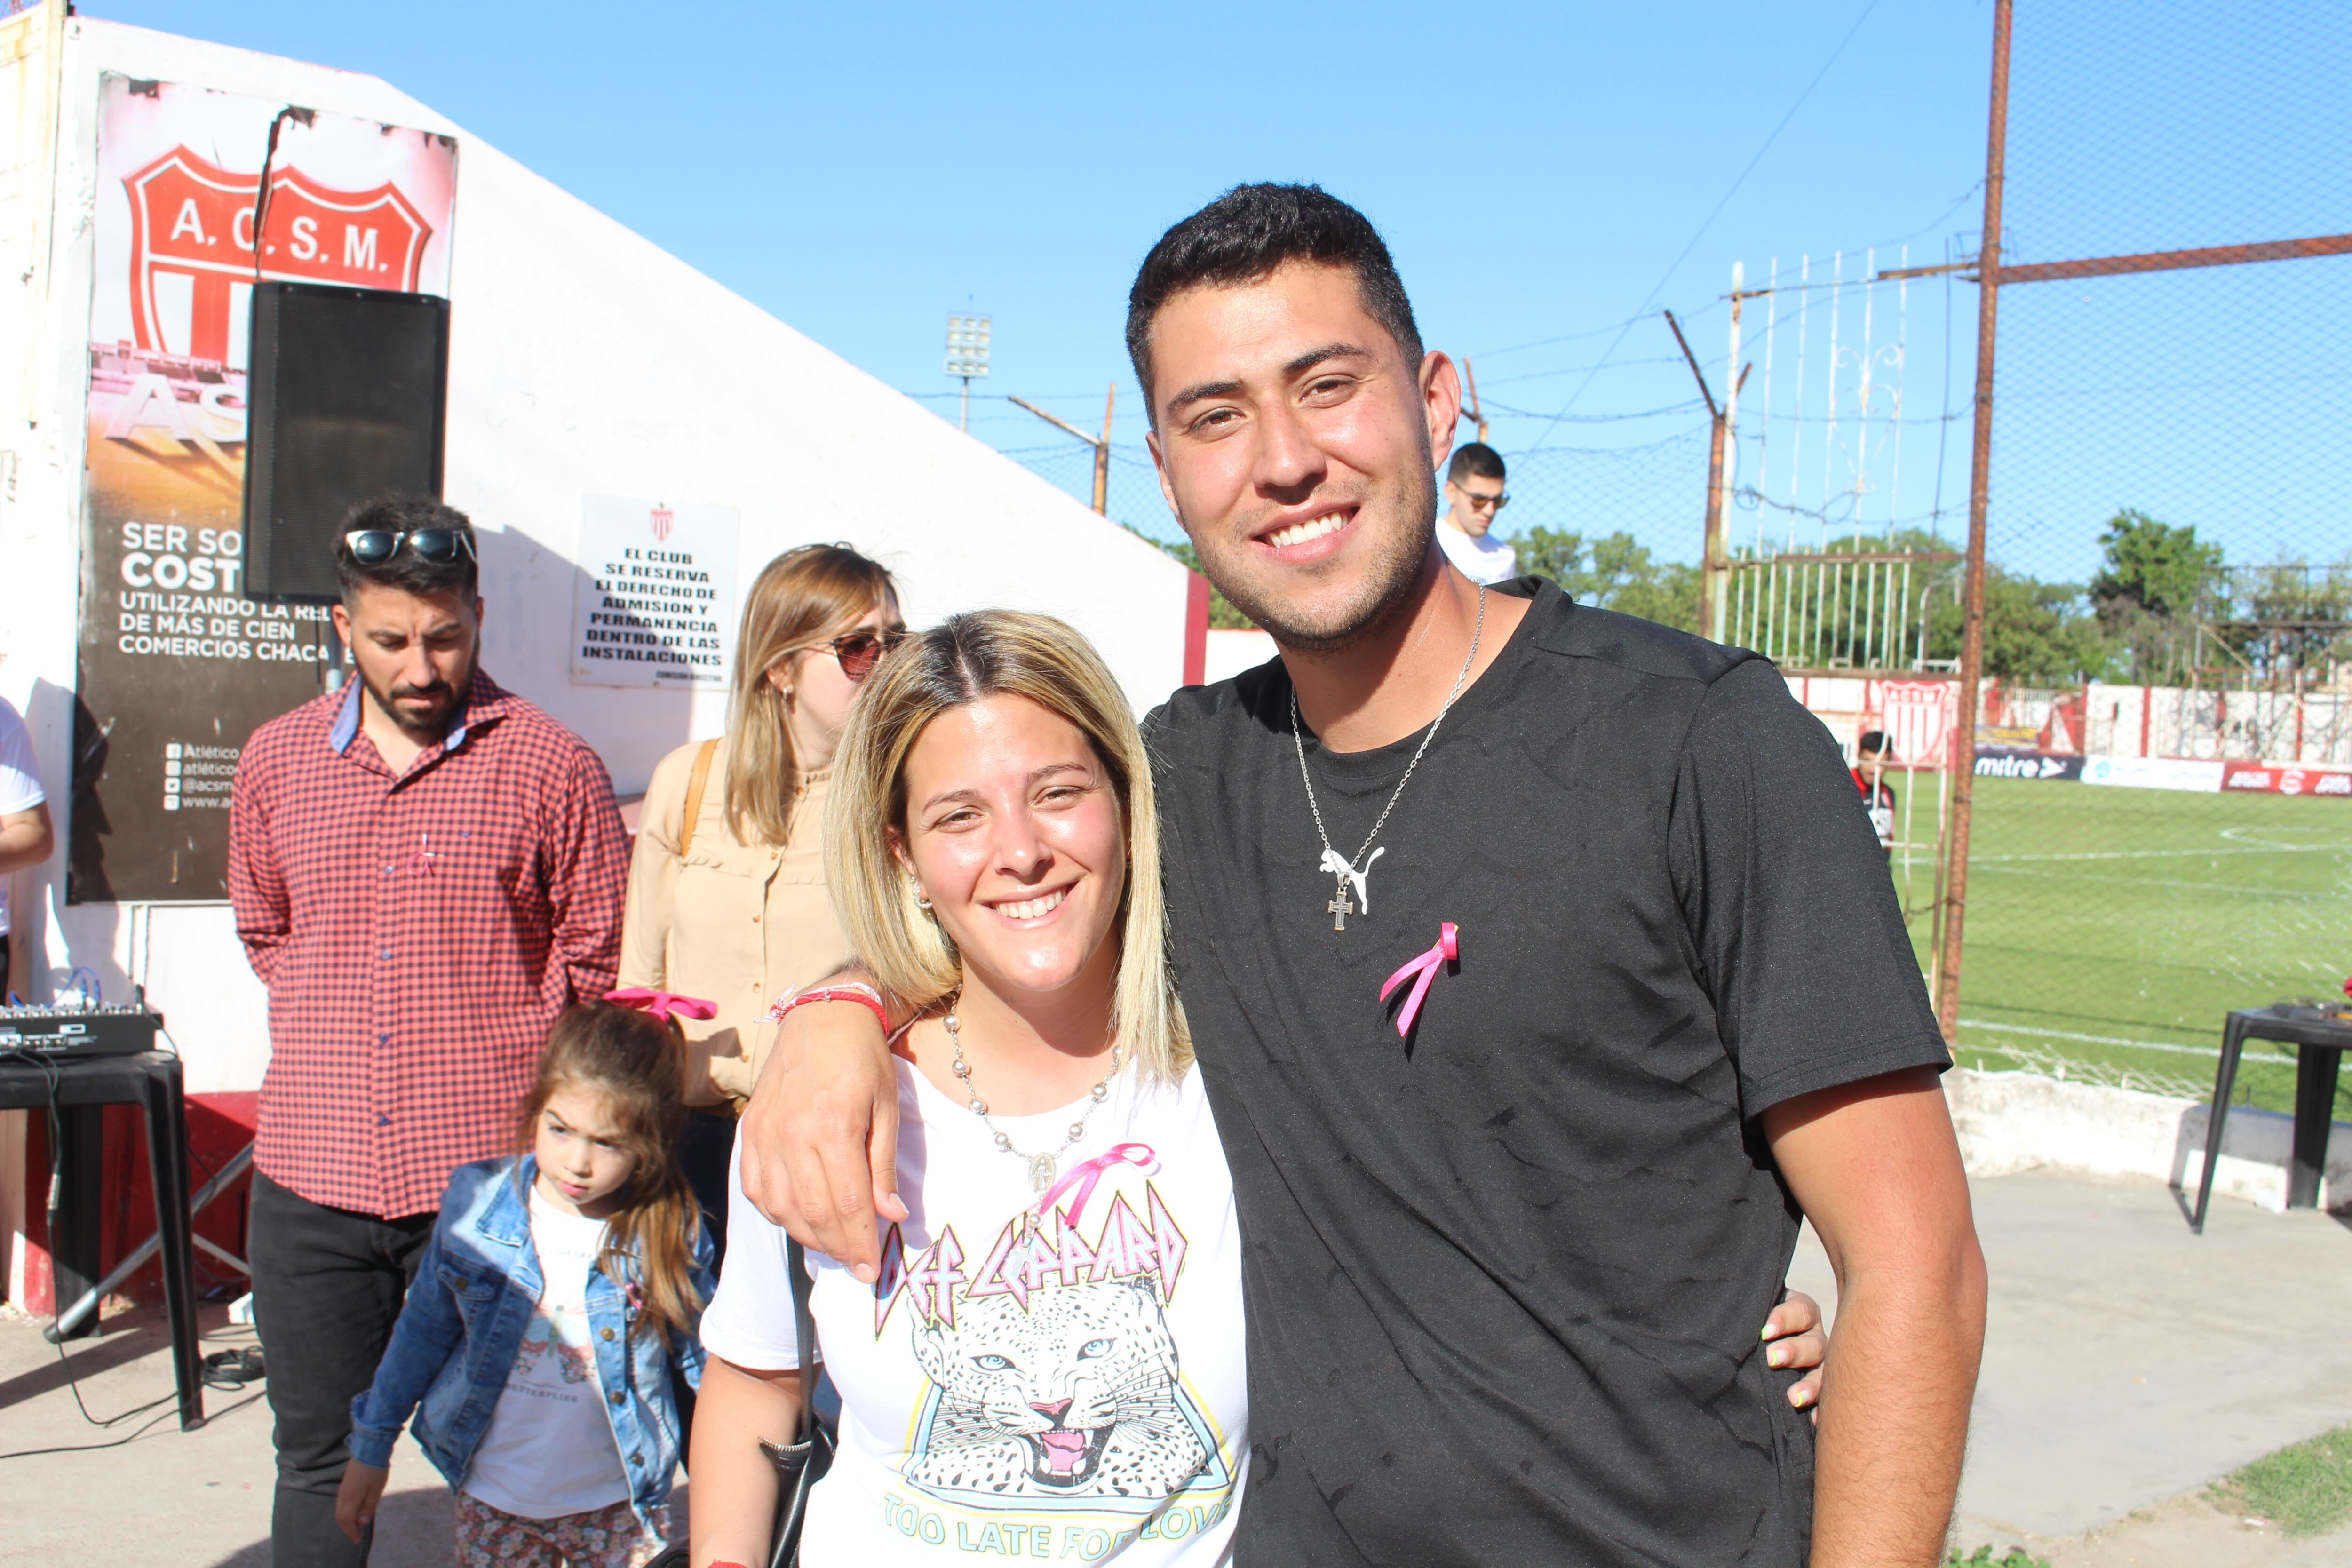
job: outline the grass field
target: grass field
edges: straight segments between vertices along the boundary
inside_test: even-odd
[[[1957,1057],[1964,1066],[2041,1070],[2201,1098],[2210,1096],[2224,1013],[2292,997],[2336,997],[2352,963],[2352,801],[2261,795],[2221,795],[1994,778],[1978,779]],[[2249,1042],[2238,1098],[2268,1110],[2293,1110],[2292,1048]],[[1931,900],[1930,846],[1912,850],[1913,903],[1924,910]],[[1929,917],[1921,912],[1911,927],[1925,966]],[[2352,1094],[2339,1088],[2338,1119],[2352,1119]]]

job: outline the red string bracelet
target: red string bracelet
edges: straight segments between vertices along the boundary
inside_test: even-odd
[[[887,1011],[878,992],[873,987],[856,982],[802,991],[780,1000],[767,1011],[768,1021],[781,1024],[793,1009],[803,1005],[822,1002],[851,1002],[866,1007],[874,1013],[886,1034],[890,1027]]]

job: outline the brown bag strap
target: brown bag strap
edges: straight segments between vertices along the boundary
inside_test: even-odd
[[[719,738],[715,737],[705,742],[698,752],[690,773],[677,853],[682,861],[688,854],[699,816],[713,760],[719,743]]]

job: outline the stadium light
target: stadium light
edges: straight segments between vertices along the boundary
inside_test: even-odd
[[[969,431],[969,387],[973,377],[989,375],[992,318],[986,315],[951,314],[948,319],[945,351],[945,374],[963,381],[959,427]]]

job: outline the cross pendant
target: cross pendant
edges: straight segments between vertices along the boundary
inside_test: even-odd
[[[1344,887],[1339,889],[1334,900],[1327,905],[1327,910],[1334,914],[1334,931],[1344,931],[1346,915],[1355,911],[1355,906],[1349,901],[1347,891]]]

